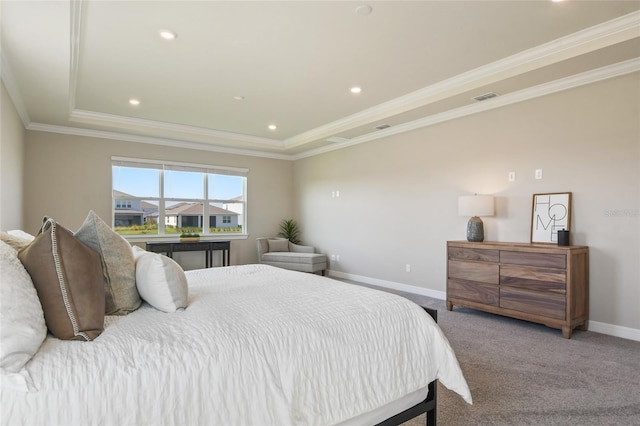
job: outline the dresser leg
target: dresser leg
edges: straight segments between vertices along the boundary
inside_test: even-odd
[[[562,333],[564,338],[569,339],[571,338],[572,332],[572,327],[564,326],[562,328]]]
[[[446,307],[448,311],[452,311],[453,309],[453,303],[449,301],[446,302]]]

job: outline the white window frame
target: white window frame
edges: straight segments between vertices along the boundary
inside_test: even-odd
[[[158,201],[158,235],[122,235],[129,240],[146,240],[156,238],[167,239],[175,235],[165,234],[165,208],[166,202],[203,202],[203,224],[201,236],[210,239],[244,239],[248,238],[247,219],[247,184],[249,169],[233,167],[208,165],[158,160],[154,160],[112,156],[111,161],[112,174],[114,167],[142,168],[159,170],[158,197],[138,196],[126,197],[131,200],[146,201]],[[203,198],[164,198],[164,171],[181,171],[203,173]],[[212,203],[243,204],[242,212],[241,232],[221,232],[211,233],[208,225],[210,216],[208,206]],[[243,177],[243,200],[229,199],[209,199],[208,178],[211,174]],[[111,182],[112,190],[112,207],[116,201],[113,195],[113,175]],[[111,224],[114,228],[114,215],[112,210]]]
[[[132,208],[132,202],[129,200],[117,199],[115,208],[123,210],[130,209]]]

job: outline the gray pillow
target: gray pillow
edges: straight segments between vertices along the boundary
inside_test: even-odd
[[[90,211],[81,228],[75,233],[75,237],[91,248],[98,252],[101,258],[104,278],[105,298],[105,314],[110,315],[125,315],[137,309],[141,304],[141,299],[136,287],[136,278],[135,263],[130,244],[122,237],[111,229],[94,211]]]
[[[268,240],[269,252],[288,252],[289,250],[289,241],[286,239],[270,239]]]

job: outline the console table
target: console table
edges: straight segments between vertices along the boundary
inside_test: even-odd
[[[543,324],[553,328],[561,329],[564,338],[570,338],[574,327],[586,330],[588,318],[588,246],[563,246],[539,244],[484,242],[450,241],[447,245],[447,292],[446,299],[447,309],[451,311],[454,305],[466,307]]]
[[[165,253],[168,257],[172,258],[174,252],[197,251],[205,251],[205,267],[209,268],[213,266],[213,251],[223,251],[222,258],[223,266],[230,266],[230,241],[195,241],[183,242],[177,241],[175,242],[146,242],[146,250],[152,252],[161,253]]]

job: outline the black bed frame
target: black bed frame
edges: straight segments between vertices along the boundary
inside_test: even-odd
[[[437,379],[428,384],[428,394],[425,400],[410,408],[397,414],[378,424],[375,426],[396,426],[401,424],[426,412],[426,425],[431,426],[436,426],[437,394]],[[437,322],[437,310],[425,307],[422,308]]]

